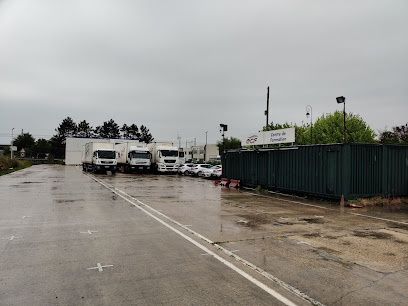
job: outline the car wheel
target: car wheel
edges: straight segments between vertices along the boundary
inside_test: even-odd
[[[202,171],[199,171],[197,174],[197,176],[202,176]]]

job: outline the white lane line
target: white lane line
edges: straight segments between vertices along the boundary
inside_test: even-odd
[[[274,276],[224,248],[198,233],[184,226],[180,223],[163,214],[137,199],[116,188],[110,184],[110,186],[104,182],[89,174],[85,174],[87,175],[100,184],[111,191],[115,192],[119,192],[125,195],[117,194],[122,198],[147,214],[184,238],[190,242],[214,257],[229,267],[279,300],[287,305],[296,305],[284,297],[274,290],[268,287],[248,274],[219,256],[205,247],[179,231],[162,220],[152,214],[142,207],[143,206],[176,224],[186,230],[203,240],[211,244],[231,257],[242,263],[258,273],[294,294],[315,305],[323,306],[324,304],[321,303],[308,296],[296,288],[286,283]],[[128,198],[133,200],[139,204],[137,204],[132,202]]]
[[[10,240],[11,241],[15,239],[21,238],[23,237],[18,237],[12,236],[9,238],[0,238],[3,240]]]
[[[89,230],[85,232],[81,232],[79,233],[90,234],[91,236],[92,233],[96,233],[99,231],[93,231]]]

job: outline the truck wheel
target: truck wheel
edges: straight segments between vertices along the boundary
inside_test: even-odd
[[[82,165],[82,169],[85,173],[86,172],[86,168],[85,165]]]
[[[113,170],[111,171],[112,175],[115,175],[116,171],[117,170]]]
[[[95,175],[97,172],[96,168],[94,165],[92,168],[92,171]]]

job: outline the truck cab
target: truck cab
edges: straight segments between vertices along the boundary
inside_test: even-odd
[[[164,146],[164,147],[159,146],[158,148],[157,146],[157,170],[160,172],[177,172],[179,165],[179,153],[178,148],[172,147],[168,147]]]
[[[116,170],[117,161],[116,160],[116,151],[112,150],[97,150],[93,152],[92,162],[93,166],[92,172],[107,171],[111,171],[113,175],[114,174]]]
[[[130,146],[127,158],[128,164],[127,162],[128,171],[135,171],[137,172],[142,171],[146,171],[150,170],[151,162],[151,154],[147,148],[148,147],[138,146]]]

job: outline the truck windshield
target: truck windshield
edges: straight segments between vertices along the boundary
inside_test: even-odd
[[[116,152],[114,151],[109,151],[99,150],[98,152],[98,156],[99,158],[110,159],[115,159],[116,157]]]
[[[130,155],[132,159],[150,159],[150,153],[148,152],[131,152]]]
[[[161,150],[163,156],[166,157],[178,157],[179,152],[178,151],[170,150]]]

